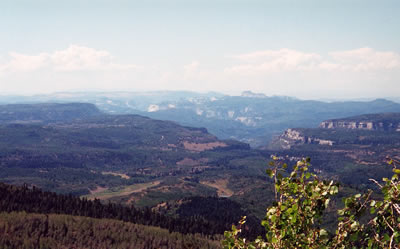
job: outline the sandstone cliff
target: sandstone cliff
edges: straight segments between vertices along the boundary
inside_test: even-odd
[[[292,146],[306,144],[315,144],[332,146],[334,143],[334,141],[330,140],[323,139],[315,137],[307,136],[302,133],[301,130],[295,129],[288,129],[280,136],[279,137],[277,143],[279,143],[279,146],[284,149],[290,149]]]
[[[335,119],[323,121],[319,126],[320,128],[329,129],[356,129],[365,130],[388,131],[400,131],[400,113],[384,113],[380,114],[369,114],[358,116],[341,119]]]

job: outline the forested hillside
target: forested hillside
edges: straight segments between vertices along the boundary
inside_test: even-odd
[[[38,104],[16,104],[0,105],[0,123],[43,123],[65,121],[70,121],[75,119],[79,119],[86,118],[93,116],[101,115],[102,113],[97,107],[92,104],[84,103],[42,103]]]
[[[83,199],[69,195],[62,195],[51,192],[43,191],[37,188],[28,188],[26,185],[21,187],[0,183],[0,212],[24,211],[30,213],[57,214],[64,214],[97,218],[101,218],[114,219],[139,224],[159,227],[184,234],[195,234],[212,235],[221,234],[233,224],[243,213],[236,214],[238,207],[232,209],[226,214],[220,212],[225,208],[230,209],[233,204],[218,205],[220,208],[203,209],[204,205],[198,205],[200,201],[197,201],[198,208],[202,209],[202,214],[198,213],[194,210],[182,209],[192,213],[175,217],[169,216],[148,208],[134,208],[136,207],[112,203],[104,204],[97,200],[91,200]],[[254,236],[257,230],[253,230],[246,234]],[[208,214],[204,214],[205,209]]]
[[[115,248],[148,249],[161,248],[168,249],[185,248],[190,249],[199,248],[220,248],[220,242],[198,235],[184,235],[155,227],[134,224],[132,223],[108,219],[99,219],[67,215],[53,214],[31,214],[23,212],[0,213],[0,214],[0,247],[6,249],[26,249],[49,248],[89,248],[108,249]]]

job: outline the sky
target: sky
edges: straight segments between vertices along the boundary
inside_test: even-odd
[[[307,99],[336,99],[400,97],[400,1],[394,0],[179,0],[0,0],[0,95],[10,94],[27,95],[65,91],[122,91],[186,90],[202,92],[215,91],[230,94],[238,94],[247,90],[268,95],[284,95]]]

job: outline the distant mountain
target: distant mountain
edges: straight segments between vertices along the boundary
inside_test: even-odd
[[[276,97],[256,96],[248,94],[241,96],[225,96],[221,98],[205,99],[194,101],[185,100],[175,103],[167,102],[152,106],[146,113],[141,114],[154,118],[166,120],[173,120],[185,125],[199,127],[205,127],[212,133],[221,138],[230,138],[249,143],[254,146],[266,144],[275,135],[290,127],[305,127],[309,128],[317,126],[320,122],[327,119],[368,113],[385,112],[396,112],[400,111],[400,104],[385,100],[378,100],[367,102],[338,102],[328,103],[316,101],[307,101],[286,97]]]
[[[40,103],[64,103],[79,102],[92,103],[109,113],[117,113],[121,114],[126,113],[132,113],[132,109],[135,110],[148,111],[149,106],[167,101],[179,101],[183,99],[195,99],[219,97],[224,96],[223,94],[213,92],[205,93],[200,93],[184,91],[155,91],[151,92],[59,92],[51,94],[47,94],[28,96],[0,96],[0,104],[19,104],[23,103],[27,104]]]
[[[84,103],[69,103],[65,104],[49,103],[42,103],[38,104],[16,104],[0,105],[0,123],[42,123],[62,121],[87,118],[89,117],[101,115],[102,114],[96,106],[92,104]]]
[[[69,102],[73,101],[93,103],[102,111],[113,114],[137,114],[157,119],[175,121],[182,125],[196,127],[205,127],[211,133],[222,139],[235,139],[249,144],[255,147],[267,144],[273,137],[278,135],[286,129],[293,127],[303,127],[308,128],[315,127],[324,120],[371,113],[394,112],[400,112],[400,104],[382,99],[371,101],[357,101],[329,102],[303,100],[282,96],[267,96],[263,94],[246,91],[240,96],[230,96],[217,93],[208,93],[204,94],[189,92],[146,92],[140,93],[122,92],[100,93],[60,93],[27,97],[0,97],[0,102],[14,103],[19,102]]]

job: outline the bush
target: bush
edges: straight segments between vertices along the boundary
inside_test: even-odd
[[[227,249],[252,248],[271,248],[275,249],[300,248],[400,248],[400,184],[399,177],[400,171],[397,167],[399,161],[389,160],[388,162],[393,168],[394,175],[391,179],[383,178],[383,185],[372,179],[382,191],[382,199],[372,199],[372,189],[364,194],[358,194],[344,199],[344,208],[338,210],[339,220],[335,234],[330,234],[324,229],[320,227],[323,214],[332,196],[337,194],[339,189],[336,182],[319,179],[317,175],[309,172],[310,160],[306,159],[298,162],[290,173],[286,173],[287,165],[279,161],[274,157],[266,172],[274,180],[275,188],[275,203],[267,209],[266,215],[262,223],[266,231],[264,238],[260,237],[253,241],[248,241],[244,238],[240,237],[240,233],[246,221],[244,216],[237,226],[232,226],[232,231],[226,231],[222,246]],[[368,210],[370,215],[365,216]],[[361,222],[362,218],[367,221]]]

